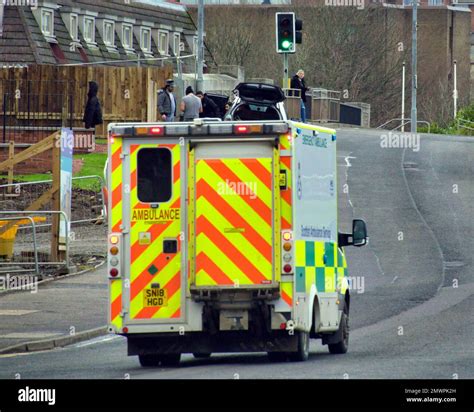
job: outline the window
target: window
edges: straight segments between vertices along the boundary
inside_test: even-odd
[[[53,36],[54,34],[54,23],[53,25],[54,17],[54,12],[49,10],[42,10],[41,17],[41,29],[44,35],[47,36]]]
[[[174,33],[173,36],[173,53],[176,55],[174,56],[179,56],[180,54],[180,33]]]
[[[139,150],[137,157],[137,195],[139,200],[144,203],[162,203],[167,202],[171,199],[172,193],[172,160],[171,151],[166,148],[148,148]]]
[[[76,41],[78,40],[78,16],[74,14],[71,14],[70,17],[70,34],[72,39]]]
[[[168,55],[169,53],[169,33],[165,31],[159,31],[158,33],[159,53],[162,55]]]
[[[122,35],[123,41],[122,39],[123,47],[126,49],[133,49],[133,27],[130,25],[123,25],[122,30]]]
[[[141,49],[145,52],[151,52],[151,31],[150,29],[142,28],[140,34],[141,34],[140,38],[141,37],[140,41]]]
[[[95,41],[95,20],[94,18],[86,17],[84,20],[84,38],[86,42],[90,43],[94,43]]]
[[[114,46],[115,44],[115,26],[114,22],[106,21],[104,21],[104,28],[103,26],[104,32],[104,42],[106,46]]]
[[[275,106],[254,105],[254,104],[243,103],[238,106],[233,113],[232,120],[247,121],[275,120],[282,120],[279,112]]]

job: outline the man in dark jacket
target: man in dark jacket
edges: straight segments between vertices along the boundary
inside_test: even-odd
[[[306,86],[304,79],[305,74],[303,70],[300,70],[292,77],[290,87],[292,89],[299,89],[301,94],[301,120],[303,123],[306,122],[306,91],[310,90]]]
[[[99,100],[97,96],[99,88],[98,84],[92,80],[89,84],[88,100],[86,106],[83,120],[85,124],[85,128],[88,129],[95,128],[95,126],[103,123],[102,113],[100,104]]]
[[[199,91],[195,94],[201,99],[203,110],[201,114],[200,112],[200,117],[203,118],[219,118],[221,117],[219,108],[216,103],[205,94],[201,91]]]
[[[174,80],[168,79],[165,86],[159,93],[158,98],[158,109],[162,120],[166,122],[173,122],[176,115],[176,101],[175,97],[173,93],[174,87]]]

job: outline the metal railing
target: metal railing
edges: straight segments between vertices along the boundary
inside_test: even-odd
[[[105,185],[104,179],[98,175],[92,175],[88,176],[73,177],[73,194],[76,198],[85,203],[85,206],[72,211],[71,225],[92,222],[96,222],[100,220],[105,221],[106,213],[105,201],[102,189]],[[24,194],[29,196],[27,203],[31,203],[44,193],[45,186],[52,185],[52,179],[32,182],[24,182],[0,185],[0,200],[2,196],[5,198],[7,193],[20,194]],[[98,182],[92,185],[91,193],[85,192],[86,193],[79,192],[81,189],[74,188],[74,182],[82,181],[84,180],[95,180]],[[91,197],[97,198],[97,204],[87,204]],[[49,227],[51,223],[38,225],[36,227]],[[87,216],[82,209],[89,209],[91,214]],[[15,198],[11,197],[12,206],[15,202]],[[26,188],[34,188],[29,190]],[[74,195],[75,190],[76,194]]]
[[[0,267],[25,266],[34,266],[35,270],[35,274],[40,274],[39,269],[42,266],[52,266],[69,267],[70,238],[69,229],[70,224],[66,213],[62,211],[0,211],[0,220],[9,221],[16,221],[26,219],[32,222],[33,236],[33,244],[34,262],[15,261],[15,260],[8,262],[0,262]],[[43,216],[47,216],[49,215],[59,215],[64,219],[65,237],[64,241],[65,251],[65,260],[60,262],[44,261],[40,261],[39,256],[38,249],[37,230],[40,226],[35,224],[34,217]],[[30,272],[33,270],[24,268],[26,269],[8,269],[5,271],[0,271],[0,273],[11,273]]]
[[[20,220],[29,220],[31,225],[32,230],[32,234],[34,259],[34,270],[35,274],[39,274],[39,266],[38,251],[36,235],[36,225],[33,218],[30,216],[24,216],[20,218],[6,217],[0,219],[3,221],[12,221],[14,222]],[[30,269],[13,269],[8,271],[8,273],[20,273],[33,271]],[[13,264],[10,262],[0,262],[0,267],[10,266]],[[27,262],[21,262],[22,265],[27,264]],[[0,274],[3,273],[0,269]]]
[[[458,130],[465,129],[465,130],[474,131],[474,122],[458,118],[457,120],[456,118],[457,126]]]
[[[399,125],[392,129],[388,129],[392,131],[400,129],[405,126],[406,126],[411,123],[411,119],[405,118],[395,118],[388,121],[377,127],[377,129],[381,129],[386,127],[387,125],[396,121],[400,122],[400,125]],[[424,124],[428,126],[428,133],[430,133],[431,129],[431,124],[427,121],[421,120],[417,120],[417,124]]]

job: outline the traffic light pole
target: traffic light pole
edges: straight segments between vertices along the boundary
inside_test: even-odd
[[[283,53],[284,59],[284,68],[283,85],[283,89],[289,88],[288,84],[289,76],[289,54],[287,53]]]

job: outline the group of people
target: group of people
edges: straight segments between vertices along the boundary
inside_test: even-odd
[[[221,114],[219,107],[214,101],[201,91],[194,92],[193,88],[190,85],[186,90],[185,96],[181,101],[179,109],[181,113],[181,117],[183,121],[191,121],[197,118],[220,118],[224,113]],[[162,120],[168,122],[173,122],[177,117],[178,108],[174,93],[174,81],[170,79],[166,81],[165,87],[161,89],[158,98],[158,109]],[[89,82],[89,88],[88,99],[83,120],[87,129],[92,128],[103,123],[101,107],[97,96],[99,87],[96,82]],[[291,89],[295,89],[300,90],[301,104],[301,121],[306,123],[306,92],[308,89],[305,83],[303,70],[299,70],[291,79]]]
[[[206,94],[201,91],[194,92],[193,88],[190,86],[186,88],[185,94],[179,106],[182,121],[191,121],[197,118],[220,118],[221,116],[219,108]],[[174,80],[167,80],[165,86],[160,92],[158,98],[158,109],[162,120],[166,122],[172,122],[177,120],[178,107],[174,93]]]

